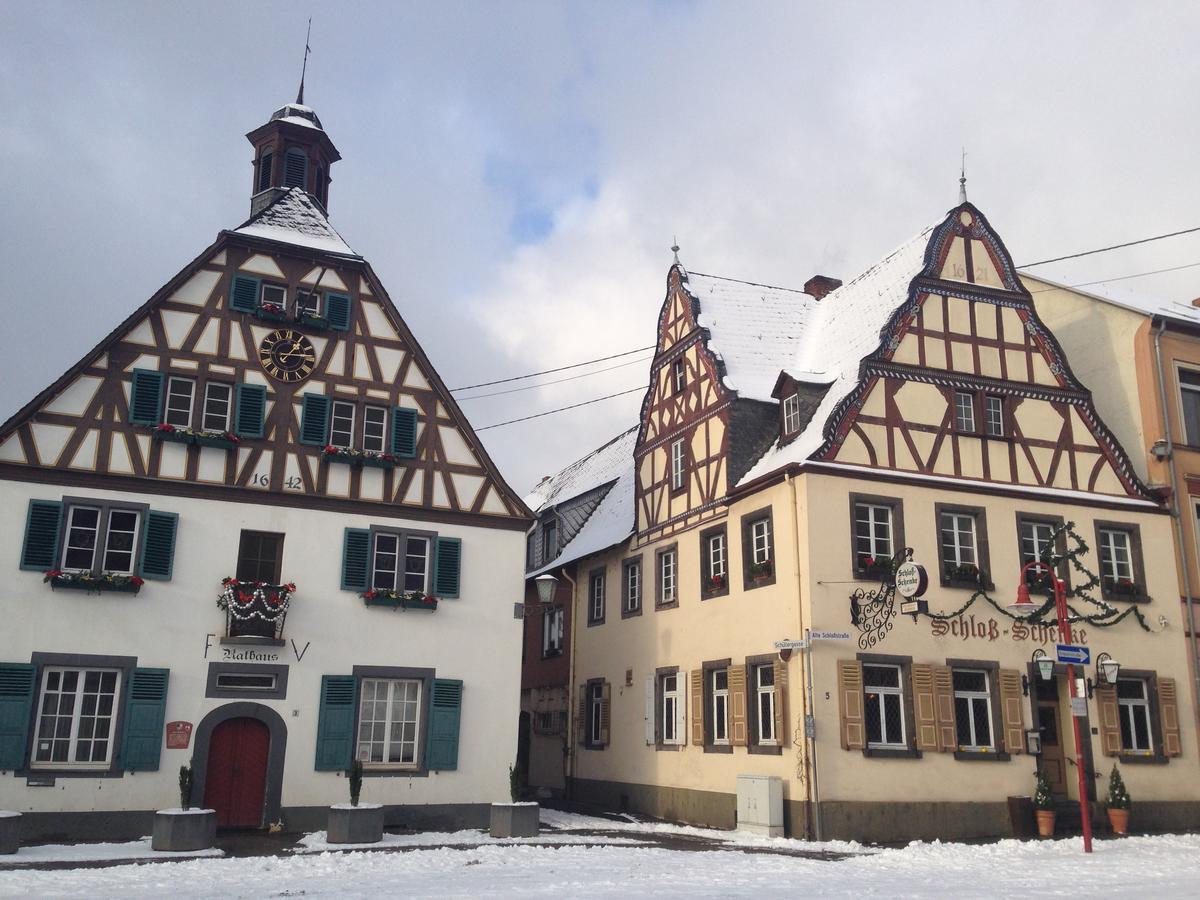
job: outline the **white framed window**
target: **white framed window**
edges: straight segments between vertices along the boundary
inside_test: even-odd
[[[229,432],[233,390],[232,385],[220,382],[209,382],[205,388],[205,397],[203,419],[203,430]]]
[[[588,703],[587,718],[587,743],[596,746],[603,745],[603,726],[604,686],[602,682],[595,682],[588,685],[587,692]]]
[[[775,745],[777,741],[775,730],[776,692],[774,664],[753,666],[753,683],[755,692],[757,743],[761,745]]]
[[[677,490],[682,489],[684,482],[685,444],[683,439],[678,439],[671,444],[671,486],[673,490]]]
[[[1200,446],[1200,371],[1182,368],[1177,368],[1184,436],[1186,443],[1190,446]]]
[[[363,450],[378,453],[383,453],[386,445],[385,439],[387,411],[384,407],[366,406],[364,410],[363,427]]]
[[[564,620],[565,616],[563,607],[555,607],[543,612],[543,657],[555,656],[561,654],[563,647]]]
[[[1099,528],[1101,574],[1104,579],[1113,582],[1133,584],[1134,576],[1131,535],[1127,530]]]
[[[728,723],[729,704],[728,669],[716,669],[709,672],[710,688],[711,737],[713,745],[728,745],[729,741]]]
[[[724,530],[708,535],[706,542],[706,559],[708,572],[711,578],[717,578],[724,579],[727,574],[727,559],[726,536]]]
[[[864,715],[868,748],[891,749],[907,749],[903,698],[901,666],[887,664],[863,664],[864,704]]]
[[[594,623],[603,621],[605,616],[606,585],[605,573],[602,571],[591,574],[589,584],[589,621]]]
[[[419,733],[422,681],[414,679],[381,679],[365,678],[361,680],[357,754],[357,759],[366,767],[418,767],[417,741]]]
[[[335,400],[331,405],[329,445],[338,448],[349,448],[353,446],[353,438],[355,403]]]
[[[103,572],[130,575],[134,572],[141,514],[136,510],[78,505],[69,506],[62,558],[62,568],[69,571],[98,573]]]
[[[193,379],[176,376],[172,376],[168,379],[164,419],[166,423],[176,427],[187,428],[191,425],[195,388],[195,383]]]
[[[374,535],[372,574],[372,587],[377,590],[428,593],[429,581],[429,560],[431,539],[426,536],[395,532],[377,531]]]
[[[799,399],[797,394],[788,394],[783,401],[783,412],[784,430],[785,434],[792,434],[798,431],[800,426],[800,412]]]
[[[889,561],[896,555],[893,540],[893,512],[890,506],[871,503],[855,503],[855,566],[860,570],[871,568],[883,561]]]
[[[970,433],[975,431],[975,399],[973,393],[964,391],[955,391],[955,425],[956,431]]]
[[[107,669],[91,669],[47,666],[43,669],[41,690],[38,702],[37,726],[31,758],[32,768],[59,767],[74,767],[90,769],[107,769],[111,760],[115,736],[116,705],[121,685],[120,671]]]
[[[1152,734],[1150,721],[1150,709],[1146,679],[1118,679],[1116,689],[1120,722],[1121,746],[1123,751],[1138,753],[1152,753]]]
[[[750,528],[752,560],[755,565],[762,565],[770,562],[772,549],[771,540],[771,523],[769,517],[763,517],[751,523]]]
[[[269,304],[279,307],[281,311],[286,309],[286,296],[287,292],[285,287],[279,285],[264,283],[261,288],[261,303],[264,307]]]
[[[966,751],[990,750],[995,748],[988,672],[981,670],[955,669],[952,674],[955,709],[955,719],[959,749]]]
[[[679,728],[680,712],[682,700],[681,689],[681,680],[678,673],[660,675],[661,713],[661,740],[663,744],[678,745],[683,743],[683,737]]]
[[[1004,404],[1003,397],[989,394],[985,396],[985,422],[986,432],[989,436],[1000,437],[1005,435],[1004,414]]]
[[[557,523],[553,520],[548,520],[543,526],[543,555],[542,559],[543,563],[547,563],[557,557],[558,553],[557,540]]]
[[[684,359],[680,358],[674,361],[672,365],[672,374],[673,390],[675,394],[679,394],[683,392],[687,385],[686,370],[686,365]]]
[[[953,567],[957,570],[978,565],[975,516],[969,513],[941,512],[941,535],[944,565],[948,568]]]
[[[319,291],[297,290],[296,295],[296,310],[297,314],[307,314],[313,316],[320,316],[322,308],[322,295]]]
[[[1053,540],[1056,529],[1055,525],[1049,522],[1026,520],[1020,520],[1020,560],[1022,565],[1042,559],[1044,555],[1053,556],[1055,552],[1053,545]]]
[[[676,551],[673,549],[660,552],[658,556],[659,582],[659,590],[658,601],[659,605],[666,605],[674,603],[677,599],[677,566]]]
[[[641,609],[641,564],[639,559],[624,563],[625,612],[634,613]]]

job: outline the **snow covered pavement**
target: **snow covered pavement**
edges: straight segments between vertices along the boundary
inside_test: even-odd
[[[0,897],[171,897],[175,898],[415,896],[458,897],[627,897],[653,894],[659,897],[720,897],[777,894],[836,896],[992,898],[996,896],[1153,896],[1157,900],[1195,896],[1195,880],[1200,871],[1200,835],[1140,837],[1097,841],[1092,857],[1082,855],[1080,839],[1038,842],[1003,841],[985,845],[914,843],[904,848],[878,850],[850,843],[821,844],[760,838],[663,824],[625,823],[545,811],[546,844],[494,841],[476,833],[414,836],[412,840],[395,840],[387,850],[315,853],[320,840],[309,840],[291,856],[192,860],[96,869],[0,871]],[[690,852],[642,843],[599,846],[563,842],[601,831],[626,833],[631,840],[692,839],[701,848]],[[845,854],[833,861],[797,855],[816,851]],[[455,842],[454,848],[428,844]]]

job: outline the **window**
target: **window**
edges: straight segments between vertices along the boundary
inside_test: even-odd
[[[854,526],[855,570],[861,572],[872,572],[886,567],[890,569],[892,559],[895,555],[895,546],[893,541],[892,506],[872,503],[854,503]]]
[[[375,590],[396,591],[406,593],[415,592],[425,595],[428,591],[430,537],[405,532],[374,531],[374,542],[372,586]]]
[[[956,513],[941,513],[941,537],[944,563],[947,569],[947,576],[953,578],[958,577],[957,570],[976,568],[975,518],[971,515]]]
[[[115,741],[115,710],[121,680],[119,671],[111,669],[90,669],[46,666],[42,673],[42,689],[38,704],[37,728],[31,761],[34,768],[50,766],[77,766],[83,768],[105,769],[109,766]]]
[[[168,380],[165,415],[163,420],[167,423],[174,426],[184,428],[190,427],[192,414],[195,385],[193,379],[171,376]]]
[[[555,607],[544,611],[543,616],[543,639],[542,654],[543,658],[560,655],[563,649],[564,618],[565,616],[563,607]]]
[[[742,517],[743,586],[747,589],[774,583],[775,579],[773,552],[773,530],[770,509],[750,513]]]
[[[752,560],[754,564],[760,565],[769,563],[771,558],[771,545],[770,520],[765,518],[757,520],[751,524],[752,552]]]
[[[935,514],[939,532],[938,549],[942,584],[972,587],[991,587],[988,575],[988,545],[985,512],[982,508],[942,504],[935,504]]]
[[[718,746],[729,745],[729,702],[728,669],[714,669],[709,672],[710,688],[711,743]]]
[[[340,401],[333,401],[331,407],[329,444],[337,448],[350,448],[353,444],[353,431],[355,406],[352,402]]]
[[[1054,557],[1060,553],[1064,545],[1061,536],[1056,543],[1054,537],[1061,525],[1061,520],[1033,518],[1018,514],[1019,559],[1022,566],[1032,562]],[[1025,580],[1029,587],[1048,588],[1045,569],[1032,569],[1026,573]],[[1067,565],[1059,563],[1057,575],[1064,581],[1068,579]]]
[[[980,670],[965,670],[955,669],[952,674],[958,747],[964,751],[977,751],[994,749],[991,707],[991,695],[987,672]]]
[[[793,434],[799,431],[800,425],[800,407],[798,394],[790,394],[784,398],[782,408],[783,412],[784,434]]]
[[[672,365],[672,378],[674,393],[679,394],[683,392],[687,384],[685,360],[681,358],[675,360]]]
[[[1005,433],[1004,412],[1004,401],[1000,395],[985,395],[985,408],[986,418],[985,423],[987,435],[995,437],[1003,437]]]
[[[275,673],[267,674],[251,674],[228,672],[222,672],[215,675],[215,686],[218,690],[227,691],[252,691],[273,692],[277,690],[278,677]]]
[[[284,186],[289,187],[294,187],[306,189],[306,174],[307,160],[303,150],[294,147],[287,150],[285,157]]]
[[[558,554],[557,539],[557,525],[555,520],[549,520],[543,526],[543,556],[542,560],[543,564],[553,560]]]
[[[269,151],[262,153],[259,162],[259,167],[257,185],[257,193],[267,189],[271,186],[273,162],[273,153]]]
[[[680,745],[684,743],[680,727],[682,696],[680,675],[675,673],[659,675],[660,715],[660,727],[661,743],[668,745]]]
[[[281,577],[281,563],[284,534],[247,530],[241,530],[236,576],[239,581],[264,582],[270,584],[279,584]]]
[[[677,590],[677,558],[675,548],[657,551],[658,585],[657,606],[661,608],[676,605],[678,601]]]
[[[1118,679],[1116,688],[1119,716],[1122,751],[1150,753],[1152,749],[1150,709],[1146,679]]]
[[[203,418],[203,430],[225,432],[230,431],[230,416],[233,390],[232,385],[218,382],[210,382],[206,385]]]
[[[592,681],[587,684],[585,691],[586,700],[585,719],[586,724],[585,741],[590,747],[602,747],[605,743],[606,719],[604,682],[600,681]]]
[[[385,439],[387,410],[382,407],[368,406],[364,408],[363,429],[363,450],[378,453],[383,453],[385,449]]]
[[[729,588],[728,579],[728,558],[727,535],[725,526],[700,532],[701,548],[702,597],[708,597],[727,593]]]
[[[1111,582],[1132,584],[1134,576],[1130,536],[1128,532],[1111,529],[1100,529],[1100,549],[1102,577]]]
[[[901,671],[901,667],[897,665],[863,664],[864,710],[867,744],[867,748],[894,749],[907,749]]]
[[[640,614],[642,606],[642,586],[641,557],[624,561],[622,578],[623,596],[623,616],[627,616]]]
[[[678,439],[671,444],[671,488],[676,491],[681,490],[684,486],[685,450],[684,439]]]
[[[296,295],[296,314],[307,314],[313,316],[321,316],[321,294],[317,291],[297,290]]]
[[[134,572],[135,556],[141,513],[137,510],[85,505],[69,506],[62,559],[62,569],[71,571],[98,574],[102,572],[130,575]]]
[[[526,539],[526,570],[532,570],[536,564],[536,545],[535,534],[531,532]]]
[[[416,767],[422,684],[421,680],[364,678],[361,682],[357,750],[357,759],[366,766],[391,766]]]
[[[975,419],[974,396],[971,392],[961,391],[955,391],[955,427],[957,431],[969,433],[975,431]]]
[[[286,298],[287,292],[284,286],[264,283],[261,288],[261,304],[263,307],[272,306],[278,307],[280,311],[286,311]]]
[[[588,625],[603,623],[605,616],[605,600],[606,586],[605,571],[602,569],[591,572],[589,580],[589,606]]]
[[[1200,446],[1200,371],[1179,368],[1178,373],[1182,411],[1184,437],[1189,446]]]
[[[752,665],[752,684],[754,692],[756,717],[755,730],[755,743],[762,745],[775,745],[777,741],[775,730],[776,702],[775,669],[773,664]]]

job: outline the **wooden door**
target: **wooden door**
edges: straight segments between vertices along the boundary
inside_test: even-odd
[[[205,779],[205,806],[216,810],[218,826],[228,828],[256,828],[262,826],[263,820],[270,738],[269,730],[263,722],[249,718],[234,718],[223,721],[215,727],[211,737]]]
[[[1059,722],[1059,705],[1056,699],[1051,700],[1040,698],[1037,705],[1038,725],[1041,735],[1042,751],[1039,763],[1039,770],[1046,779],[1053,794],[1058,798],[1066,798],[1066,789],[1065,754]]]

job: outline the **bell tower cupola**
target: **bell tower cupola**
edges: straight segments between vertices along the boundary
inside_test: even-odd
[[[308,193],[324,210],[328,211],[328,193],[331,165],[342,157],[324,130],[314,110],[303,103],[303,81],[296,102],[287,104],[274,111],[267,122],[245,135],[254,147],[251,213],[255,214],[268,205],[283,191],[290,188],[298,188]]]

